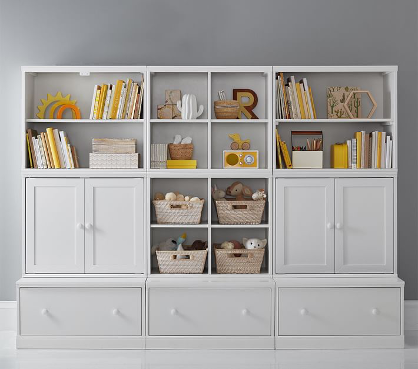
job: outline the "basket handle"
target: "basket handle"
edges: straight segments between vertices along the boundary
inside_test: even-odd
[[[231,207],[232,210],[248,210],[249,208],[250,207],[246,204],[238,205],[232,204]]]
[[[189,207],[190,209],[190,206],[186,201],[185,204],[179,205],[170,204],[170,209],[175,210],[187,210]],[[184,206],[188,207],[187,208],[187,209],[185,209]]]
[[[184,254],[178,253],[180,254],[174,254],[170,256],[171,261],[172,260],[193,260],[194,258],[195,257],[191,254]],[[184,257],[179,259],[178,256],[182,256]]]

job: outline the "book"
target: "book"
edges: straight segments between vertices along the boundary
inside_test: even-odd
[[[48,169],[48,167],[44,151],[42,141],[41,135],[39,134],[38,133],[37,140],[38,146],[39,148],[40,156],[42,163],[43,168]]]
[[[287,97],[287,92],[285,86],[284,76],[282,72],[280,72],[280,77],[281,87],[283,95],[284,104],[285,110],[285,116],[283,116],[287,119],[290,119],[290,114]]]
[[[28,151],[28,159],[30,166],[30,168],[33,168],[33,163],[32,158],[31,149],[29,141],[29,137],[27,133],[26,134],[26,139]]]
[[[386,168],[386,132],[382,132],[381,135],[381,168],[384,169]]]
[[[62,162],[60,155],[61,151],[59,145],[60,145],[58,137],[57,130],[52,128],[47,128],[47,132],[48,138],[50,144],[53,157],[54,165],[56,169],[62,168],[61,164]]]
[[[196,169],[197,167],[197,160],[167,160],[167,168],[170,169]]]
[[[109,84],[108,86],[105,103],[103,111],[103,114],[102,119],[108,119],[108,115],[110,102],[112,94],[113,89],[113,85]]]
[[[43,169],[44,169],[43,162],[42,160],[37,137],[33,137],[33,141],[35,149],[38,166],[38,168]]]
[[[138,111],[137,118],[138,119],[142,118],[141,117],[142,103],[143,99],[144,85],[144,79],[142,75],[140,90],[139,95]]]
[[[352,158],[352,169],[357,169],[357,141],[354,137],[352,140],[351,138]]]
[[[119,105],[118,107],[116,119],[121,119],[123,109],[125,100],[126,92],[126,88],[127,90],[126,84],[124,83],[121,90],[121,93],[119,101]]]
[[[133,83],[132,79],[127,79],[126,84],[126,90],[125,92],[123,104],[121,112],[121,119],[123,119],[125,118],[128,104],[128,101],[131,93],[132,87],[132,83]]]
[[[95,85],[93,93],[92,101],[91,105],[91,109],[89,119],[92,120],[94,116],[94,109],[95,105],[96,97],[98,86],[99,85]]]
[[[357,145],[356,151],[357,165],[356,164],[357,169],[361,169],[362,148],[362,136],[361,132],[355,132],[356,145]]]
[[[104,107],[107,95],[108,86],[107,84],[103,84],[101,87],[100,94],[97,111],[97,119],[102,119],[104,110]]]
[[[312,106],[313,114],[314,119],[317,119],[317,117],[314,103],[311,87],[309,87],[309,93]]]
[[[306,97],[308,105],[309,115],[311,119],[314,119],[314,115],[313,110],[311,99],[310,88],[308,85],[307,78],[302,78],[301,82],[303,83],[305,92],[306,92]]]
[[[348,168],[351,169],[352,167],[352,142],[350,139],[346,141],[347,147],[347,158]]]
[[[366,155],[365,142],[365,131],[360,131],[361,133],[361,168],[364,169],[365,167],[365,159]]]
[[[95,101],[94,105],[93,114],[93,118],[91,119],[99,119],[97,118],[98,114],[98,109],[100,97],[101,91],[101,86],[97,86],[96,93]]]
[[[129,108],[128,110],[125,118],[128,119],[133,119],[134,114],[134,110],[139,87],[138,83],[135,82],[133,85],[132,92],[130,98],[129,104]]]
[[[302,83],[299,83],[300,87],[301,97],[302,97],[303,109],[305,113],[305,119],[309,119],[310,118],[306,98],[304,87]]]
[[[286,168],[289,169],[293,168],[292,167],[292,164],[287,147],[286,143],[284,141],[280,141],[280,148],[283,155],[284,160]]]
[[[27,129],[28,138],[30,147],[31,155],[33,166],[33,168],[37,169],[38,167],[33,140],[33,138],[37,136],[37,131],[32,129]]]
[[[65,132],[63,131],[59,131],[59,133],[61,145],[62,154],[65,166],[65,168],[69,169],[71,168],[70,161],[68,154],[67,145],[65,137]]]
[[[121,97],[122,88],[124,84],[124,81],[122,80],[118,80],[116,83],[115,91],[111,108],[111,113],[109,118],[112,119],[117,119],[117,115],[119,106],[119,102]]]
[[[47,150],[49,158],[49,160],[51,164],[51,168],[55,168],[53,159],[51,149],[49,142],[49,140],[46,132],[43,133],[45,138]]]
[[[298,83],[295,84],[296,89],[298,105],[301,119],[306,119],[306,116],[303,104],[302,96],[300,86],[300,84]]]
[[[78,168],[80,167],[79,164],[78,158],[76,150],[77,149],[73,146],[71,146],[71,150],[74,163],[74,168]]]
[[[331,146],[331,167],[333,168],[337,168],[344,169],[348,168],[348,147],[347,143],[336,143]]]
[[[300,107],[298,101],[298,94],[297,96],[295,77],[291,75],[290,80],[289,87],[291,87],[293,94],[293,100],[292,102],[296,113],[294,119],[301,119],[302,116],[301,115]]]
[[[41,132],[40,134],[42,143],[42,147],[44,154],[46,162],[48,169],[52,168],[53,163],[51,162],[50,161],[46,144],[45,137],[45,133]]]
[[[381,160],[382,142],[382,132],[377,132],[377,153],[376,155],[377,169],[380,169],[381,167]]]
[[[283,165],[281,156],[280,145],[280,137],[278,133],[278,129],[276,127],[276,138],[277,156],[277,161],[278,167],[279,169],[283,169]]]

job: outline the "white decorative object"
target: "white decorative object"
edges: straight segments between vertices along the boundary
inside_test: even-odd
[[[139,168],[139,153],[131,154],[115,154],[93,153],[89,153],[89,167],[93,169],[135,169]]]
[[[177,103],[177,107],[178,109],[181,113],[181,118],[184,119],[196,119],[202,114],[204,109],[203,105],[200,105],[198,110],[197,107],[197,100],[195,95],[191,94],[185,94],[183,97],[181,103],[179,100]]]
[[[191,144],[192,142],[192,138],[189,136],[186,137],[181,140],[181,144]]]
[[[265,247],[267,243],[267,239],[259,240],[261,239],[256,238],[246,239],[248,238],[243,238],[243,244],[245,248],[249,250],[254,249],[258,249],[263,248]]]

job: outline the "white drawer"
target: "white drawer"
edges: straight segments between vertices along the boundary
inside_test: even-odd
[[[279,313],[279,335],[301,335],[305,336],[314,335],[400,335],[400,288],[279,288],[278,305]]]
[[[237,288],[229,289],[193,288],[149,288],[148,293],[149,315],[149,336],[168,336],[172,335],[179,336],[232,336],[249,335],[265,336],[271,334],[271,320],[272,292],[271,288],[241,289]]]
[[[20,288],[20,331],[22,335],[82,336],[109,335],[141,335],[141,288]]]

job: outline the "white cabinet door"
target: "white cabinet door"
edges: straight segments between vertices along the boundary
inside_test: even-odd
[[[393,179],[387,178],[346,178],[344,179],[336,179],[336,213],[335,217],[336,269],[336,273],[393,273],[393,247],[394,243],[393,224]]]
[[[276,273],[334,273],[334,179],[318,178],[289,179],[277,179],[276,184],[276,255]]]
[[[143,202],[144,196],[143,179],[137,178],[119,178],[117,179],[86,179],[85,186],[86,203],[85,208],[85,224],[86,260],[85,267],[87,273],[144,273],[143,247],[144,243],[144,211]]]
[[[63,178],[31,178],[26,180],[26,273],[84,273],[84,190],[83,179]]]

